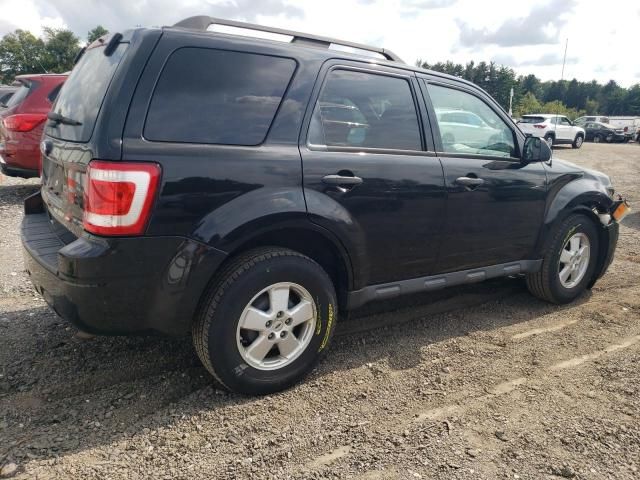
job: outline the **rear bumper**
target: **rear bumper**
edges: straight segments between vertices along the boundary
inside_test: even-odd
[[[225,257],[224,253],[195,241],[179,237],[145,237],[112,239],[94,238],[76,238],[43,212],[31,213],[38,202],[32,197],[25,203],[27,212],[20,228],[26,269],[35,287],[57,314],[86,332],[111,335],[156,331],[172,335],[179,335],[189,332],[198,303],[212,276]]]

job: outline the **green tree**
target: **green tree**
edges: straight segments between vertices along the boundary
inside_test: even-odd
[[[56,29],[44,27],[45,41],[45,57],[47,69],[52,72],[61,73],[68,71],[72,69],[74,60],[77,54],[80,49],[79,38],[69,30],[63,29]]]
[[[515,105],[514,110],[514,117],[520,117],[527,114],[542,113],[542,105],[532,92],[528,92],[523,95],[521,100]]]
[[[21,30],[16,30],[13,32],[5,35],[0,42],[0,83],[11,83],[17,75],[31,73],[45,73],[46,53],[45,45],[43,41],[27,31]]]
[[[87,43],[89,44],[106,34],[108,33],[108,30],[103,27],[102,25],[98,25],[93,29],[88,32],[87,37]]]

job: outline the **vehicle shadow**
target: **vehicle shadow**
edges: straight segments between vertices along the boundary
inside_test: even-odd
[[[259,403],[261,399],[226,393],[217,387],[194,353],[190,338],[168,338],[156,336],[79,338],[69,326],[46,307],[7,310],[0,304],[0,459],[23,464],[28,461],[50,459],[112,443],[135,435],[144,429],[154,430],[170,426],[186,416],[236,405]],[[528,295],[521,279],[509,278],[404,298],[364,308],[339,322],[333,344],[326,358],[302,385],[289,391],[286,395],[308,395],[309,386],[338,371],[353,369],[383,359],[391,369],[400,371],[419,364],[423,347],[479,332],[486,332],[542,316],[563,307],[549,305]],[[488,302],[524,306],[517,316],[500,313],[477,315],[478,308]],[[588,300],[587,293],[579,302]]]
[[[623,225],[630,228],[637,230],[640,230],[640,212],[633,212],[623,219],[622,224]]]
[[[40,186],[39,184],[30,183],[12,184],[6,184],[6,177],[2,177],[0,180],[5,180],[4,182],[0,182],[0,206],[8,206],[22,204],[25,198],[39,190]]]

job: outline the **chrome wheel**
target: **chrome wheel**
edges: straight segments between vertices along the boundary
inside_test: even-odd
[[[282,368],[292,363],[305,351],[312,339],[317,320],[317,310],[314,300],[306,289],[296,283],[282,282],[267,287],[256,295],[243,310],[237,329],[237,344],[240,355],[251,366],[260,370],[274,370]]]
[[[600,143],[601,139],[602,138],[598,135],[596,135],[593,140],[595,144],[596,143]]]
[[[583,142],[583,138],[582,136],[578,136],[575,141],[575,144],[577,148],[580,148]]]
[[[576,233],[567,240],[561,252],[559,263],[559,277],[561,285],[565,288],[570,289],[578,285],[585,275],[589,265],[590,255],[590,244],[588,236],[583,233]]]
[[[549,147],[551,148],[553,145],[553,137],[549,136],[550,137],[546,137],[545,140]]]

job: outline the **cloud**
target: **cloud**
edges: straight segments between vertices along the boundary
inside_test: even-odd
[[[145,26],[153,26],[172,25],[185,18],[195,15],[203,15],[248,21],[255,21],[261,16],[282,16],[290,18],[304,18],[304,13],[302,9],[283,0],[222,0],[218,1],[210,0],[205,2],[194,0],[184,0],[177,2],[173,0],[111,0],[107,2],[98,0],[85,0],[79,9],[77,0],[36,0],[36,5],[41,15],[51,17],[59,16],[70,29],[82,37],[97,24],[101,24],[110,30],[122,30],[140,25]]]
[[[514,46],[551,44],[557,43],[558,30],[568,22],[565,15],[573,11],[576,5],[575,0],[552,0],[545,4],[536,6],[531,11],[528,16],[508,19],[493,32],[486,28],[480,29],[475,29],[466,23],[458,21],[460,32],[460,42],[465,46],[472,46],[492,44],[505,47]]]
[[[459,0],[402,0],[400,5],[400,10],[399,10],[401,18],[413,18],[419,16],[423,11],[428,10],[443,9],[455,5]]]
[[[514,67],[547,66],[561,65],[563,62],[563,55],[560,53],[550,52],[533,59],[526,59],[520,60],[509,54],[497,54],[492,57],[492,61],[498,64]],[[578,64],[580,58],[573,56],[568,56],[566,60],[566,64]]]
[[[0,36],[3,36],[8,33],[15,31],[18,27],[14,24],[10,22],[3,19],[0,19]]]

